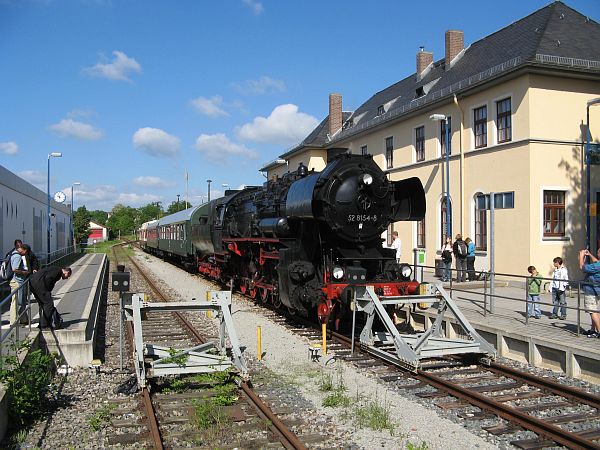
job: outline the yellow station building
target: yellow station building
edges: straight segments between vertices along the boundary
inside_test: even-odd
[[[354,112],[342,111],[342,94],[330,94],[329,114],[304,141],[260,169],[271,178],[296,169],[300,162],[315,170],[322,170],[328,159],[343,151],[371,154],[393,181],[415,176],[421,179],[426,191],[427,211],[424,221],[417,223],[397,223],[390,227],[399,232],[405,260],[412,261],[413,249],[425,249],[425,265],[433,266],[439,257],[446,226],[446,173],[449,172],[450,226],[453,238],[458,232],[476,243],[476,270],[490,269],[490,250],[494,246],[496,273],[525,273],[528,265],[534,264],[543,276],[551,274],[553,257],[562,256],[574,279],[580,277],[577,260],[578,251],[586,246],[587,194],[587,168],[584,157],[588,117],[592,143],[600,143],[600,103],[593,104],[600,96],[600,24],[561,2],[555,2],[469,45],[465,45],[463,32],[454,29],[445,33],[445,56],[439,60],[423,48],[416,53],[416,72],[373,95]],[[599,246],[600,228],[595,206],[600,202],[600,165],[590,165],[590,246],[594,252]],[[477,198],[495,192],[497,205],[505,207],[494,212],[493,244],[489,211],[477,209]],[[450,135],[449,155],[446,159],[446,122],[431,120],[432,115],[446,116]]]

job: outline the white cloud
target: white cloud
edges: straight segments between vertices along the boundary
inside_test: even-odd
[[[176,137],[171,135],[160,129],[148,127],[137,129],[133,136],[133,145],[151,156],[164,157],[174,157],[178,152],[180,144],[180,140]]]
[[[243,140],[280,145],[290,145],[302,140],[317,126],[319,122],[316,118],[305,113],[298,112],[298,106],[291,104],[284,104],[276,107],[267,118],[263,117],[257,117],[250,123],[244,125],[238,129],[238,137]]]
[[[83,73],[94,77],[98,77],[121,81],[131,81],[128,76],[133,73],[141,73],[142,69],[140,64],[133,58],[128,57],[126,54],[120,51],[113,51],[114,58],[112,62],[98,62],[95,66],[84,68]],[[101,56],[101,60],[106,61],[107,57]]]
[[[0,154],[12,155],[16,155],[18,152],[18,146],[14,141],[11,141],[7,142],[0,142]]]
[[[49,129],[62,137],[71,137],[83,140],[97,140],[103,137],[103,132],[91,125],[68,118],[69,119],[64,119],[57,123],[49,126]]]
[[[214,96],[211,98],[206,98],[201,96],[191,101],[192,105],[201,113],[209,117],[213,118],[221,116],[227,116],[229,115],[225,110],[221,108],[223,102],[222,97],[218,96]]]
[[[202,134],[197,138],[195,146],[199,152],[206,156],[207,159],[217,162],[226,162],[230,156],[240,156],[248,158],[256,158],[257,156],[256,152],[248,148],[242,144],[238,144],[231,141],[225,134],[220,133],[212,135]]]
[[[160,188],[173,187],[175,186],[175,183],[164,180],[159,177],[153,176],[140,176],[133,179],[134,184],[146,187]]]
[[[142,194],[127,192],[122,192],[113,185],[101,185],[94,187],[78,189],[75,194],[76,205],[80,206],[84,204],[88,210],[100,209],[110,211],[115,204],[121,203],[127,206],[136,207],[142,206],[149,203],[163,200],[161,196],[146,193]]]
[[[287,88],[284,81],[272,78],[268,76],[262,76],[256,80],[247,80],[242,82],[230,84],[238,91],[243,94],[268,94],[280,92],[285,92]]]
[[[260,15],[264,10],[264,8],[261,2],[254,0],[242,0],[244,4],[250,8],[254,15]]]

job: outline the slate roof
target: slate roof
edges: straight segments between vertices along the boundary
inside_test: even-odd
[[[445,59],[434,62],[421,79],[415,73],[376,93],[352,113],[343,112],[344,129],[328,139],[328,116],[302,141],[280,157],[285,158],[307,147],[320,148],[342,140],[367,129],[395,119],[419,108],[525,67],[556,68],[560,67],[600,77],[600,25],[596,22],[558,0],[471,44],[453,62],[448,70]],[[385,105],[385,113],[380,115],[378,110],[381,105]],[[416,92],[420,88],[424,89],[420,96]]]

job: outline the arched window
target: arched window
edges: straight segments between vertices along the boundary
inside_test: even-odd
[[[477,197],[483,195],[482,193],[476,193],[474,197],[474,207],[473,211],[474,223],[475,235],[474,239],[476,250],[487,251],[487,209],[477,209]]]
[[[452,238],[452,202],[448,197],[444,197],[441,202],[441,230],[440,241],[443,246],[445,242],[446,235]],[[447,223],[448,215],[450,219],[449,224]]]

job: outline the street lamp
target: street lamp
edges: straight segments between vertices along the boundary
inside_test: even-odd
[[[591,227],[590,223],[591,207],[591,178],[590,174],[591,170],[590,165],[591,161],[591,135],[589,113],[590,107],[597,104],[600,104],[600,97],[588,100],[586,110],[586,128],[587,132],[586,141],[585,159],[586,167],[587,186],[586,199],[586,247],[589,251],[593,251],[590,246]]]
[[[209,203],[210,201],[210,192],[212,180],[208,179],[207,181],[208,185],[208,195],[207,197]]]
[[[432,114],[429,119],[435,122],[443,122],[446,136],[445,141],[445,151],[446,173],[446,192],[445,196],[446,200],[446,236],[451,238],[452,236],[451,230],[450,207],[450,192],[449,175],[450,131],[448,124],[448,117],[442,114]]]
[[[177,206],[176,208],[178,212],[179,210],[179,204],[180,194],[177,194]]]
[[[47,215],[48,219],[47,236],[47,257],[46,264],[48,264],[50,256],[50,229],[51,225],[50,204],[51,200],[50,189],[50,159],[53,157],[62,157],[62,153],[58,152],[53,152],[48,154],[47,173]]]
[[[82,184],[79,182],[73,182],[71,186],[71,235],[74,248],[76,247],[76,243],[74,237],[74,226],[73,222],[74,208],[74,186],[78,186]]]

